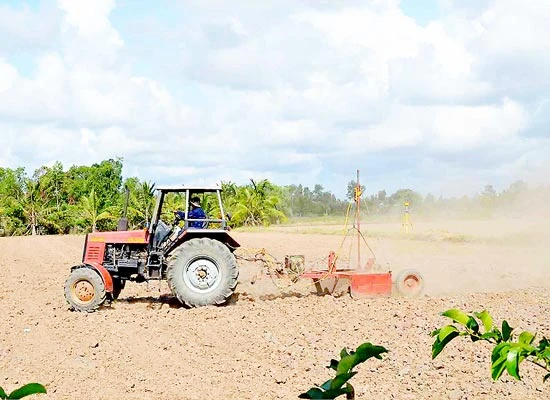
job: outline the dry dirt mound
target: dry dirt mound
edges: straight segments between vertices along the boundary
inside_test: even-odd
[[[321,383],[330,377],[325,365],[344,346],[355,347],[365,341],[385,346],[391,351],[384,360],[369,362],[358,367],[359,373],[353,380],[359,398],[396,399],[544,399],[550,398],[550,385],[543,385],[541,372],[524,364],[522,383],[507,379],[494,384],[489,378],[489,347],[456,340],[435,362],[430,359],[431,341],[428,332],[446,322],[437,313],[452,306],[468,310],[489,309],[498,320],[507,318],[512,326],[535,330],[550,337],[550,270],[548,249],[543,246],[526,248],[483,244],[428,243],[383,239],[374,241],[378,256],[394,270],[414,266],[426,276],[428,297],[412,300],[395,298],[354,300],[348,297],[276,297],[272,286],[248,283],[257,271],[256,267],[243,265],[237,300],[232,305],[188,310],[180,307],[168,294],[166,286],[129,284],[116,304],[92,315],[69,312],[63,298],[63,283],[71,266],[80,260],[84,238],[80,236],[50,237],[0,238],[0,278],[4,285],[0,297],[0,355],[1,385],[8,390],[31,381],[45,383],[49,393],[44,399],[198,399],[215,398],[238,399],[292,399],[315,383]],[[312,262],[333,247],[335,239],[329,235],[310,235],[274,233],[235,233],[236,238],[246,247],[268,247],[277,256],[300,253]]]

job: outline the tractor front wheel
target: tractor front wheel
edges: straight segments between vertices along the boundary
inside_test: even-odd
[[[180,302],[190,307],[196,307],[210,305],[220,305],[226,303],[232,295],[237,284],[238,268],[235,257],[223,243],[209,238],[199,238],[190,240],[182,244],[174,253],[168,263],[167,274],[167,281],[172,292]]]
[[[73,269],[66,281],[64,289],[65,297],[69,305],[71,310],[86,312],[92,312],[98,309],[106,300],[106,292],[104,283],[100,275],[91,268],[84,267]]]

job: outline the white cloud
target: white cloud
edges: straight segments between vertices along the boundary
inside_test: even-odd
[[[182,22],[173,27],[160,19],[155,26],[163,31],[145,32],[135,43],[130,30],[124,30],[124,17],[111,18],[118,4],[111,0],[86,1],[59,0],[57,8],[43,7],[37,11],[0,6],[0,33],[10,33],[33,52],[34,73],[25,75],[9,60],[15,50],[0,41],[0,142],[0,160],[4,165],[36,167],[57,159],[66,164],[96,162],[109,157],[124,156],[126,171],[162,183],[187,181],[211,183],[220,179],[238,181],[267,177],[279,183],[322,183],[342,196],[348,172],[350,180],[356,168],[366,168],[382,189],[418,183],[418,190],[433,190],[449,176],[511,181],[518,177],[539,176],[537,171],[548,167],[543,150],[550,148],[544,97],[550,85],[550,44],[547,22],[550,12],[545,0],[534,0],[529,8],[514,0],[445,4],[448,14],[422,27],[399,9],[399,1],[347,1],[340,3],[279,1],[275,9],[269,2],[225,3],[214,1],[190,1],[184,5],[162,4]],[[32,44],[35,32],[23,26],[43,16],[41,45]],[[153,71],[150,77],[135,71]]]
[[[86,0],[58,0],[60,9],[64,12],[64,21],[62,25],[63,37],[63,43],[65,47],[64,55],[69,62],[77,64],[84,62],[92,65],[98,63],[105,65],[111,65],[117,61],[117,53],[124,43],[116,30],[112,27],[109,16],[114,7],[114,0],[100,0],[91,2]]]
[[[479,19],[480,24],[484,27],[482,44],[484,49],[490,53],[507,55],[516,53],[537,52],[550,49],[550,38],[548,34],[548,16],[550,12],[550,6],[546,0],[533,0],[529,2],[528,6],[516,0],[499,0],[498,2],[494,2],[484,11]]]
[[[16,82],[18,76],[17,69],[4,61],[0,61],[0,93],[6,92],[12,88]]]
[[[423,111],[434,116],[432,124],[433,141],[431,145],[438,149],[455,152],[472,149],[481,148],[501,147],[507,143],[512,144],[517,140],[527,124],[528,116],[522,106],[506,98],[501,105],[465,106],[440,106],[433,110]]]
[[[417,25],[412,18],[405,16],[396,5],[387,4],[382,11],[366,8],[351,8],[335,12],[322,12],[316,11],[297,14],[292,17],[298,21],[308,23],[327,35],[332,47],[342,47],[350,55],[359,54],[366,49],[373,51],[378,56],[385,60],[397,57],[409,57],[415,55],[418,42],[422,33],[422,28]]]
[[[46,0],[39,4],[38,9],[34,10],[24,4],[19,4],[20,7],[13,8],[14,4],[6,3],[0,4],[0,56],[4,56],[15,52],[28,51],[34,51],[51,48],[58,36],[59,13],[52,1]]]

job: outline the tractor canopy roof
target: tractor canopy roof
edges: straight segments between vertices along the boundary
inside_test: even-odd
[[[200,193],[220,191],[222,190],[220,186],[188,186],[182,185],[184,186],[172,186],[158,187],[154,189],[156,190],[164,192],[184,192],[188,190],[194,193]]]

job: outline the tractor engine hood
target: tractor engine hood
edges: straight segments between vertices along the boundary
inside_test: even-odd
[[[149,231],[145,229],[143,230],[120,231],[106,232],[96,232],[88,234],[88,242],[103,243],[139,244],[147,244],[149,239]]]

